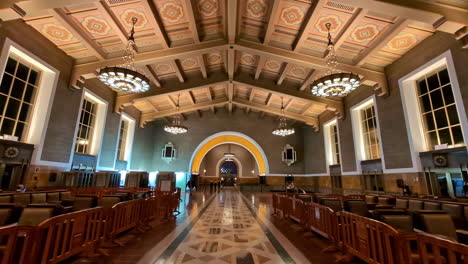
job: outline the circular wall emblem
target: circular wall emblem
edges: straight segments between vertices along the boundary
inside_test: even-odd
[[[5,150],[4,155],[6,158],[10,158],[11,159],[16,158],[19,154],[20,152],[18,148],[14,147],[7,147]]]

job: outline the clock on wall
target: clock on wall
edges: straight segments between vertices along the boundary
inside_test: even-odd
[[[4,156],[7,158],[11,159],[15,158],[19,155],[20,151],[17,147],[9,146],[11,147],[7,147],[4,152]]]
[[[434,154],[432,158],[434,166],[437,167],[446,167],[448,166],[448,162],[447,155],[445,154]]]

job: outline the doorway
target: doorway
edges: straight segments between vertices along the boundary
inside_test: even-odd
[[[220,167],[220,176],[223,186],[233,186],[235,185],[237,181],[238,171],[236,163],[232,161],[224,161]]]

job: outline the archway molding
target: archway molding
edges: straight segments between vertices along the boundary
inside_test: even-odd
[[[225,144],[233,144],[238,145],[244,148],[251,153],[255,160],[257,164],[259,171],[259,175],[265,175],[269,174],[269,168],[267,159],[265,153],[258,143],[247,135],[238,132],[230,131],[224,131],[212,135],[208,137],[199,144],[193,153],[190,161],[189,170],[192,174],[198,174],[203,159],[210,150],[217,146]]]

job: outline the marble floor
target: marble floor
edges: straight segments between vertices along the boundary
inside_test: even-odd
[[[180,208],[181,213],[174,222],[162,223],[152,230],[142,234],[128,233],[124,239],[125,247],[111,249],[109,257],[91,260],[92,263],[103,263],[122,264],[137,263],[142,264],[185,263],[189,264],[196,263],[270,264],[283,263],[333,263],[338,254],[325,254],[320,252],[329,245],[328,241],[314,235],[306,237],[299,226],[288,220],[281,220],[275,217],[271,217],[271,193],[240,193],[234,188],[225,188],[219,192],[200,192],[183,196]],[[78,260],[71,263],[82,262]]]

